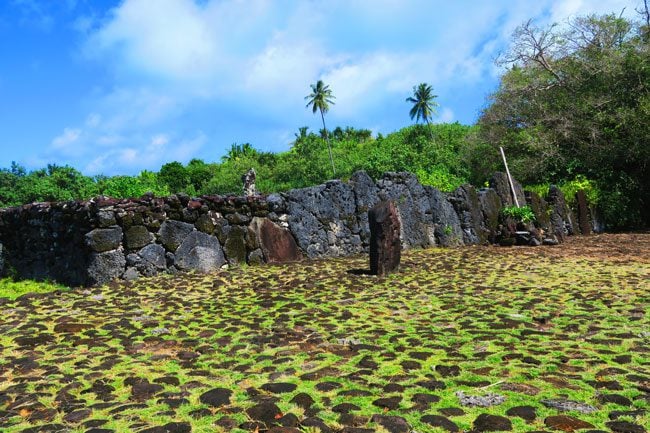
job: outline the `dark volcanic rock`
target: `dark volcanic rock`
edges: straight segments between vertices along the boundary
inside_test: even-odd
[[[515,416],[523,419],[529,422],[536,420],[536,411],[534,407],[530,406],[516,406],[518,407],[513,407],[507,410],[506,413],[507,415],[512,417]]]
[[[449,196],[449,200],[452,204],[459,218],[463,234],[463,240],[465,244],[486,244],[488,240],[486,232],[482,228],[483,217],[476,189],[470,185],[461,185]]]
[[[282,413],[278,406],[274,403],[269,401],[265,401],[258,404],[246,410],[246,412],[252,420],[259,421],[263,423],[268,426],[270,426],[277,422],[278,416]]]
[[[383,408],[390,410],[394,410],[398,408],[402,398],[401,396],[396,396],[394,397],[389,397],[376,399],[376,400],[372,402],[373,405],[378,407]]]
[[[506,173],[500,172],[495,172],[489,181],[490,188],[494,189],[504,206],[515,206],[515,201],[513,197],[512,190]],[[513,178],[513,184],[517,200],[520,207],[526,204],[525,194],[521,185],[517,180]]]
[[[404,418],[398,416],[394,416],[378,415],[376,414],[371,417],[371,421],[378,424],[382,426],[391,433],[409,433],[411,429],[408,423]]]
[[[458,432],[460,431],[457,425],[446,417],[439,415],[426,415],[420,418],[422,422],[423,422],[450,432]]]
[[[536,226],[544,230],[544,231],[551,232],[551,225],[549,213],[549,206],[545,199],[541,197],[535,192],[526,191],[525,194],[527,203],[535,216]]]
[[[199,398],[200,402],[212,407],[219,407],[224,406],[230,404],[230,398],[233,392],[228,389],[222,388],[215,388],[204,393]]]
[[[562,191],[556,185],[551,185],[547,199],[547,201],[552,209],[550,219],[552,233],[560,240],[564,240],[566,236],[574,233],[573,222],[573,217],[570,210],[567,205]]]
[[[294,396],[290,401],[292,403],[302,408],[307,409],[311,407],[315,402],[314,400],[309,394],[305,393],[299,393]]]
[[[512,431],[512,425],[511,421],[507,418],[501,416],[488,414],[483,413],[479,415],[475,420],[473,424],[474,429],[479,432],[502,431]]]
[[[85,235],[85,241],[87,246],[94,252],[99,253],[117,249],[121,244],[123,236],[122,228],[116,225],[115,227],[94,229]]]
[[[288,220],[289,228],[301,250],[309,257],[338,256],[361,252],[363,250],[356,210],[355,196],[351,185],[335,180],[322,185],[290,191],[284,194],[287,204]]]
[[[371,235],[370,248],[370,270],[373,275],[385,275],[394,271],[398,270],[401,256],[400,229],[400,223],[395,205],[391,202],[381,202],[370,210],[368,216]]]
[[[231,264],[240,263],[238,264],[246,263],[247,255],[246,240],[248,229],[241,226],[231,226],[230,230],[223,245],[223,249],[226,257]]]
[[[195,230],[194,225],[174,220],[168,220],[163,222],[158,232],[158,236],[160,241],[167,251],[175,252],[176,250],[190,233]]]
[[[90,285],[99,285],[108,282],[121,276],[125,269],[126,263],[126,259],[122,250],[120,249],[99,253],[92,253],[89,262],[87,269],[87,280]]]
[[[124,240],[125,248],[129,250],[133,250],[142,248],[152,242],[154,238],[153,234],[149,232],[145,226],[141,225],[135,225],[128,228],[124,234]]]
[[[577,224],[581,234],[583,235],[587,235],[591,234],[591,217],[588,206],[586,194],[585,194],[584,190],[578,190],[575,194],[576,205],[577,209]]]
[[[158,426],[145,429],[139,431],[139,433],[191,433],[191,425],[186,422],[171,422],[162,426]]]
[[[482,214],[482,219],[481,228],[490,243],[495,243],[499,224],[500,213],[502,206],[502,202],[500,198],[497,194],[494,189],[490,189],[482,188],[478,193],[480,207]]]
[[[281,393],[286,393],[294,391],[297,387],[297,385],[292,383],[285,383],[280,382],[276,383],[268,383],[261,386],[262,390],[276,394]]]
[[[379,190],[378,195],[381,201],[393,201],[399,210],[400,232],[400,237],[403,248],[424,247],[435,245],[435,227],[431,212],[431,204],[427,191],[417,180],[416,176],[410,173],[402,172],[390,172],[384,174],[377,184]]]
[[[577,430],[591,428],[595,428],[592,424],[570,416],[564,415],[559,415],[555,416],[550,416],[545,418],[544,422],[546,426],[552,429],[560,430],[570,432]]]
[[[370,176],[364,171],[357,171],[351,177],[349,183],[354,194],[356,206],[355,212],[358,220],[359,232],[359,236],[363,247],[367,250],[370,240],[370,231],[368,219],[368,211],[380,201],[378,194],[379,190],[377,186]]]
[[[646,429],[642,426],[626,421],[611,421],[604,424],[614,432],[619,433],[646,433]]]
[[[463,233],[460,221],[456,212],[452,204],[447,200],[447,195],[432,187],[424,186],[425,190],[429,199],[433,223],[434,223],[436,240],[439,245],[447,247],[454,246],[459,246],[463,245]]]

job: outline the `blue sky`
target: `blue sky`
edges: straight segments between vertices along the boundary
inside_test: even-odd
[[[337,98],[326,118],[329,126],[352,126],[386,134],[411,123],[407,99],[413,86],[423,81],[432,85],[440,103],[438,122],[474,123],[487,97],[497,86],[500,72],[492,60],[507,47],[513,30],[531,17],[538,24],[564,23],[568,17],[590,13],[631,12],[641,3],[634,0],[454,0],[55,0],[0,0],[0,167],[9,167],[13,160],[31,169],[53,164],[69,164],[87,174],[136,174],[144,169],[158,170],[163,163],[177,160],[185,163],[194,157],[217,162],[233,143],[247,143],[266,151],[286,151],[300,126],[320,129],[320,119],[305,108],[304,96],[310,92],[309,85],[322,78]]]

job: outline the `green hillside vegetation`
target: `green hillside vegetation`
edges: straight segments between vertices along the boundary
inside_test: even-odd
[[[348,127],[312,132],[306,127],[299,128],[289,151],[277,153],[260,151],[248,143],[235,143],[218,163],[195,159],[186,164],[171,162],[162,166],[158,172],[144,171],[137,176],[87,177],[72,167],[52,165],[29,173],[17,163],[0,171],[0,206],[12,206],[37,201],[84,199],[101,194],[118,198],[137,197],[149,192],[159,196],[182,192],[193,196],[208,194],[241,194],[241,176],[252,167],[257,171],[257,189],[264,194],[319,184],[334,177],[345,180],[356,170],[366,170],[374,179],[387,171],[411,171],[424,183],[448,192],[467,182],[482,187],[493,172],[502,169],[498,148],[504,146],[514,176],[531,189],[544,194],[550,184],[561,185],[570,202],[576,189],[584,188],[593,206],[598,207],[609,229],[647,227],[650,220],[650,121],[650,13],[646,8],[637,20],[614,15],[575,17],[566,25],[537,28],[530,21],[515,30],[510,51],[499,59],[505,70],[498,88],[489,98],[475,125],[431,123],[437,105],[432,87],[425,82],[413,87],[413,95],[405,100],[411,105],[409,114],[417,123],[384,136],[375,136],[368,130]],[[320,81],[311,87],[307,106],[325,122],[324,112],[335,109],[333,90]]]

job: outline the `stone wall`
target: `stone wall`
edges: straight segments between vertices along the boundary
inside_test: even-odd
[[[138,199],[120,200],[101,197],[87,201],[56,203],[38,203],[0,210],[0,272],[5,275],[38,280],[49,279],[73,286],[101,284],[116,278],[130,279],[165,272],[196,270],[206,272],[218,269],[227,264],[282,262],[310,258],[344,256],[368,252],[370,237],[367,211],[381,200],[392,200],[399,210],[402,247],[455,246],[495,242],[502,230],[499,216],[504,200],[509,203],[511,195],[503,174],[496,174],[492,180],[493,188],[477,189],[470,185],[463,185],[449,195],[419,183],[411,173],[387,173],[375,183],[365,172],[356,172],[348,182],[332,181],[318,186],[265,196],[238,197],[208,196],[192,198],[181,194],[158,199],[148,195]],[[547,200],[531,194],[525,196],[517,183],[517,195],[531,204],[544,231],[561,239],[573,232],[572,216],[558,188],[552,189]]]

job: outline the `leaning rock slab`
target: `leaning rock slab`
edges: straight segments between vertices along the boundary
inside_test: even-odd
[[[401,257],[400,224],[396,206],[393,202],[382,201],[369,211],[368,217],[371,236],[370,245],[370,269],[372,274],[379,275],[385,275],[398,269]]]
[[[207,273],[218,269],[226,262],[222,248],[217,238],[198,231],[194,231],[188,235],[178,248],[175,254],[175,264],[179,269],[186,270],[196,270]]]
[[[302,260],[302,254],[297,244],[290,231],[279,226],[267,218],[255,217],[250,226],[256,237],[261,247],[265,260],[270,263],[280,263]]]

